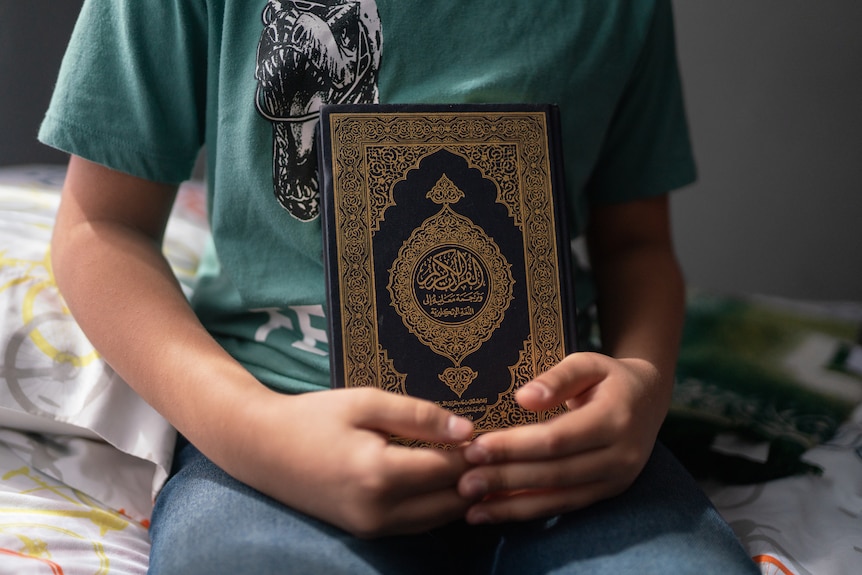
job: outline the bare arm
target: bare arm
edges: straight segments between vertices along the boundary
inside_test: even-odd
[[[574,353],[518,391],[518,401],[528,409],[541,410],[566,402],[571,411],[548,422],[480,436],[466,451],[467,460],[480,466],[466,473],[458,485],[463,496],[508,495],[489,498],[473,506],[466,517],[472,522],[494,522],[552,515],[579,508],[622,492],[635,480],[649,457],[669,404],[684,308],[683,283],[671,242],[667,197],[594,208],[588,243],[597,284],[600,325],[607,354]]]
[[[205,421],[196,421],[197,410],[191,408],[208,378],[232,373],[253,390],[255,385],[209,336],[192,311],[161,250],[162,239],[177,187],[146,181],[113,171],[73,156],[70,163],[52,242],[52,263],[57,282],[78,323],[115,370],[141,395],[185,433],[195,436],[198,428],[206,426]],[[181,382],[187,393],[171,393],[162,382]],[[208,357],[207,368],[189,362],[188,357]]]
[[[432,441],[459,442],[470,437],[472,425],[429,403],[372,390],[329,391],[288,397],[267,389],[221,348],[197,320],[161,252],[161,240],[177,189],[122,174],[73,156],[70,164],[52,243],[53,264],[57,282],[79,324],[103,356],[128,383],[217,464],[236,477],[291,506],[364,536],[426,529],[462,516],[470,502],[457,494],[455,483],[467,466],[459,451],[413,450],[389,445],[388,434],[395,433]]]
[[[665,394],[669,394],[673,379],[684,312],[684,284],[673,246],[667,195],[637,202],[594,208],[588,242],[599,294],[599,317],[603,343],[607,352],[616,358],[637,358],[649,361],[657,370]]]

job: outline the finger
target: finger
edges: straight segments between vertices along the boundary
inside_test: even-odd
[[[377,521],[361,527],[360,532],[353,532],[361,537],[375,537],[399,534],[410,534],[424,532],[464,517],[472,502],[461,497],[454,488],[450,488],[413,497],[406,498],[388,507],[387,513],[379,517]]]
[[[409,448],[391,444],[385,451],[383,466],[385,473],[384,481],[388,484],[384,487],[397,497],[408,497],[454,487],[462,475],[469,469],[469,465],[460,452],[453,450],[445,450],[429,448]]]
[[[580,352],[569,355],[553,367],[542,373],[519,389],[516,395],[517,401],[526,409],[537,411],[553,408],[584,392],[603,380],[607,376],[608,370],[607,358],[599,353]]]
[[[580,410],[564,413],[550,420],[536,424],[520,426],[484,434],[478,437],[464,449],[464,457],[470,464],[481,465],[511,461],[534,461],[558,458],[596,449],[607,445],[612,439],[608,423],[603,416],[602,410],[588,407]]]
[[[521,521],[558,515],[583,508],[618,494],[622,490],[615,486],[605,483],[592,483],[565,490],[530,491],[517,493],[505,496],[489,498],[470,507],[465,516],[466,522],[474,524],[497,523],[515,521]]]
[[[458,490],[463,497],[479,499],[494,493],[528,490],[559,490],[602,481],[607,479],[609,466],[613,463],[609,455],[609,450],[601,449],[566,458],[546,461],[523,462],[498,465],[481,466],[468,471],[459,479]]]
[[[355,425],[397,436],[434,443],[458,444],[468,440],[472,437],[473,425],[469,419],[457,416],[433,403],[406,396],[369,389],[357,394],[355,410],[353,410]]]
[[[461,497],[453,487],[449,489],[427,494],[424,496],[405,500],[394,507],[392,521],[401,526],[401,530],[411,533],[421,532],[437,526],[463,518],[473,501]]]

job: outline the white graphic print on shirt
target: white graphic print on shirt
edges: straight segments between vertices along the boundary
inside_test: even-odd
[[[378,100],[377,81],[382,43],[380,20],[374,0],[327,0],[321,1],[269,0],[262,14],[264,28],[258,45],[256,75],[257,85],[256,106],[259,113],[273,123],[273,184],[276,198],[289,213],[300,221],[313,221],[319,214],[315,128],[321,104],[374,102]]]

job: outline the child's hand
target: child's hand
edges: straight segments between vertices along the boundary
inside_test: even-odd
[[[389,442],[390,434],[429,441],[457,445],[469,440],[472,434],[472,423],[428,402],[371,389],[347,389],[304,394],[299,396],[270,396],[249,419],[251,427],[245,434],[242,458],[247,473],[230,465],[239,478],[292,507],[336,525],[360,537],[424,531],[463,517],[472,500],[457,494],[457,480],[468,468],[461,449],[408,448]]]
[[[668,404],[656,369],[644,360],[619,360],[595,353],[575,353],[519,390],[517,399],[526,408],[537,411],[550,408],[565,402],[571,410],[549,421],[486,434],[476,439],[465,451],[466,461],[479,466],[464,474],[459,483],[459,492],[465,498],[485,498],[470,508],[466,517],[470,523],[497,522],[545,517],[580,508],[621,493],[633,482],[648,460]]]

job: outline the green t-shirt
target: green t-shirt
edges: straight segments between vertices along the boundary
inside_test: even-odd
[[[313,136],[317,110],[322,102],[549,102],[561,107],[566,180],[573,236],[583,230],[590,203],[621,202],[665,193],[693,180],[694,174],[676,62],[670,0],[562,0],[538,3],[531,0],[478,0],[429,3],[416,0],[333,0],[311,3],[268,0],[87,0],[73,36],[39,137],[43,142],[110,167],[151,180],[176,183],[188,177],[202,145],[206,148],[212,244],[205,256],[193,304],[202,321],[221,344],[265,384],[292,393],[329,387],[324,276]],[[589,277],[578,275],[579,308],[590,304]]]

